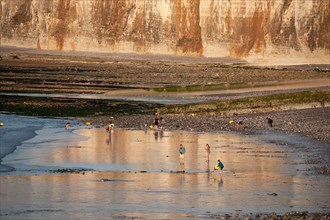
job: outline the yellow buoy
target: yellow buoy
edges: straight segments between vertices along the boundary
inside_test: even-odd
[[[151,125],[148,127],[151,129],[153,129],[153,126]]]
[[[219,170],[219,167],[217,163],[214,167],[214,170]]]
[[[4,126],[4,122],[3,124],[1,121],[0,126]]]
[[[234,121],[232,120],[230,120],[229,123],[230,124],[234,123]]]
[[[91,122],[86,122],[87,127],[88,126],[91,125]]]

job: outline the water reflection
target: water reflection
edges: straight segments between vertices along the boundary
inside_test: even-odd
[[[49,143],[42,147],[31,147],[35,142],[25,144],[20,151],[12,155],[10,166],[50,166],[54,164],[61,166],[92,168],[96,172],[88,172],[84,175],[80,174],[56,174],[40,176],[12,177],[1,176],[1,214],[16,213],[24,213],[33,219],[47,206],[49,210],[56,210],[68,219],[80,218],[84,216],[91,216],[95,219],[109,218],[109,211],[113,218],[127,216],[146,218],[151,212],[155,218],[186,216],[195,217],[206,213],[233,212],[238,209],[247,212],[280,212],[305,210],[314,211],[329,211],[329,200],[328,177],[310,178],[297,170],[297,160],[294,145],[278,145],[273,142],[264,141],[256,136],[247,136],[230,133],[196,133],[173,131],[164,131],[155,138],[155,130],[131,131],[116,129],[110,134],[103,129],[80,129],[78,133],[89,138],[69,143],[58,142],[56,148],[46,148]],[[180,166],[178,149],[181,143],[186,149],[184,165]],[[219,158],[224,162],[225,168],[221,174],[214,172],[214,165]],[[207,142],[211,147],[210,160],[206,160],[205,147]],[[44,148],[53,153],[42,156],[39,151]],[[310,143],[299,143],[298,152],[304,144],[308,147]],[[55,218],[58,213],[45,213]]]
[[[177,132],[148,130],[144,131],[131,131],[116,129],[109,133],[102,129],[84,129],[79,131],[79,134],[90,138],[85,140],[69,143],[68,146],[80,146],[78,147],[62,148],[56,149],[56,153],[44,159],[58,164],[65,163],[77,164],[90,167],[96,170],[121,171],[158,171],[170,172],[176,171],[199,172],[211,172],[218,159],[224,162],[227,172],[246,173],[244,172],[257,173],[260,175],[267,175],[271,172],[279,172],[287,169],[285,162],[288,158],[288,152],[285,150],[279,150],[277,146],[271,143],[262,143],[254,137],[250,136],[241,136],[229,133],[208,134],[202,133]],[[180,167],[178,150],[181,143],[186,148],[185,159],[185,168]],[[204,147],[208,142],[211,147],[211,152],[208,160],[207,160]]]

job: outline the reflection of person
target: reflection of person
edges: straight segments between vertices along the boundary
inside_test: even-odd
[[[205,149],[207,153],[207,161],[209,161],[210,152],[210,148],[209,144],[206,144]]]
[[[158,131],[155,131],[154,134],[156,141],[158,139],[159,135]]]
[[[216,177],[214,177],[214,183],[217,188],[218,188],[222,187],[223,183],[222,176],[220,175]]]
[[[185,147],[181,144],[180,145],[179,151],[180,155],[180,158],[179,156],[180,161],[180,165],[184,165],[184,155],[186,151]]]

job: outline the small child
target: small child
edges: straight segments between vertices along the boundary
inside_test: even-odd
[[[218,159],[218,163],[214,166],[214,170],[220,170],[218,169],[223,170],[224,166],[222,162],[219,160]]]

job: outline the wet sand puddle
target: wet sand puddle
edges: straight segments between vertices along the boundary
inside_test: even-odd
[[[329,80],[321,78],[317,79],[301,80],[294,81],[274,82],[275,85],[256,87],[236,89],[214,90],[182,92],[162,92],[150,91],[143,89],[113,89],[112,91],[102,94],[74,94],[70,93],[58,94],[55,93],[51,94],[29,93],[0,93],[0,95],[10,95],[32,97],[42,97],[82,99],[93,99],[112,100],[135,101],[143,101],[164,104],[180,104],[199,103],[217,99],[221,100],[230,98],[230,99],[234,98],[251,97],[261,93],[279,93],[284,91],[289,92],[290,90],[295,91],[306,91],[317,88],[322,89],[329,90]]]
[[[88,137],[70,142],[64,141],[50,144],[39,140],[39,136],[29,140],[39,147],[23,148],[30,143],[26,141],[18,150],[4,158],[3,163],[16,168],[15,172],[1,174],[1,219],[39,219],[45,217],[49,219],[99,219],[122,218],[165,219],[181,219],[190,218],[199,219],[223,216],[237,218],[254,213],[283,213],[291,211],[330,212],[329,177],[315,174],[314,167],[329,163],[329,147],[300,136],[291,136],[274,133],[263,133],[252,135],[245,135],[233,133],[198,133],[175,131],[157,131],[153,130],[141,131],[115,129],[110,135],[103,129],[92,128],[76,130],[77,135]],[[60,168],[80,168],[94,170],[77,173],[49,173]],[[181,142],[186,148],[185,165],[180,166],[178,149]],[[226,165],[222,174],[213,172],[213,167],[218,158]],[[204,147],[207,142],[211,147],[210,162],[206,162],[206,153]],[[39,154],[41,148],[47,148],[46,152]]]

